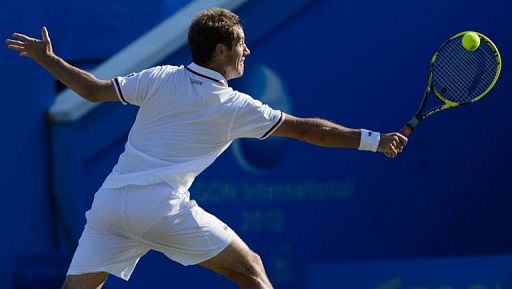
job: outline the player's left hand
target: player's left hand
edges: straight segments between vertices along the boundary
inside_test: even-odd
[[[381,134],[379,145],[377,151],[382,153],[390,158],[395,158],[398,154],[402,152],[408,141],[406,137],[401,134],[397,132],[392,132],[394,133]]]
[[[21,57],[30,57],[39,64],[43,64],[47,60],[54,56],[51,41],[46,27],[42,27],[41,32],[42,39],[38,39],[32,38],[26,35],[18,33],[14,33],[13,35],[17,40],[7,38],[6,43],[9,49],[19,52]]]

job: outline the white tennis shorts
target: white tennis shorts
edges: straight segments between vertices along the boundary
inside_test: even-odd
[[[185,265],[193,265],[214,257],[227,247],[231,241],[235,233],[224,223],[198,206],[195,201],[191,200],[188,192],[180,193],[174,193],[172,189],[167,183],[144,186],[129,186],[113,189],[101,188],[96,194],[91,208],[86,214],[87,222],[68,271],[66,275],[73,275],[96,272],[106,272],[119,277],[125,280],[129,279],[139,259],[150,250],[155,250],[161,252],[171,259]]]

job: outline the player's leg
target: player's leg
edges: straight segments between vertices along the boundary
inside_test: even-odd
[[[182,195],[168,196],[169,201],[160,203],[160,220],[147,229],[140,237],[152,249],[163,253],[171,259],[184,265],[201,265],[218,273],[238,283],[241,289],[271,289],[272,287],[265,273],[260,257],[251,250],[237,235],[234,231],[218,218],[199,207],[195,201],[189,199],[188,191]]]
[[[271,289],[273,288],[266,274],[261,258],[254,252],[236,235],[226,249],[216,256],[199,264],[204,267],[221,274],[237,283],[241,289]]]
[[[89,273],[77,275],[68,275],[65,280],[64,284],[61,289],[101,289],[105,282],[108,276],[108,273],[102,272],[96,273]]]
[[[87,222],[80,238],[67,273],[67,276],[63,288],[89,288],[94,289],[102,287],[109,273],[125,280],[129,279],[139,259],[148,252],[149,248],[135,239],[131,237],[124,223],[123,198],[126,194],[124,191],[115,189],[102,189],[95,195],[91,210],[86,213]]]

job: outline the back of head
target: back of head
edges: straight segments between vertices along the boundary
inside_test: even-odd
[[[189,46],[191,51],[193,61],[198,65],[205,66],[209,63],[212,58],[215,48],[217,44],[223,44],[229,49],[231,49],[233,43],[238,35],[236,30],[241,27],[240,18],[235,14],[228,10],[221,8],[209,8],[198,13],[193,20],[189,28],[188,37]]]

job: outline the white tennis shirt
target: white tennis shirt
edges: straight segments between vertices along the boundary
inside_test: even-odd
[[[113,78],[112,82],[122,103],[136,105],[140,107],[134,124],[131,129],[125,146],[125,150],[120,156],[117,164],[103,183],[102,187],[113,188],[129,185],[145,185],[166,182],[177,190],[188,190],[196,176],[205,169],[237,138],[255,138],[264,139],[273,133],[284,120],[284,113],[273,109],[248,95],[232,89],[220,73],[192,63],[187,66],[158,66],[122,77]]]

